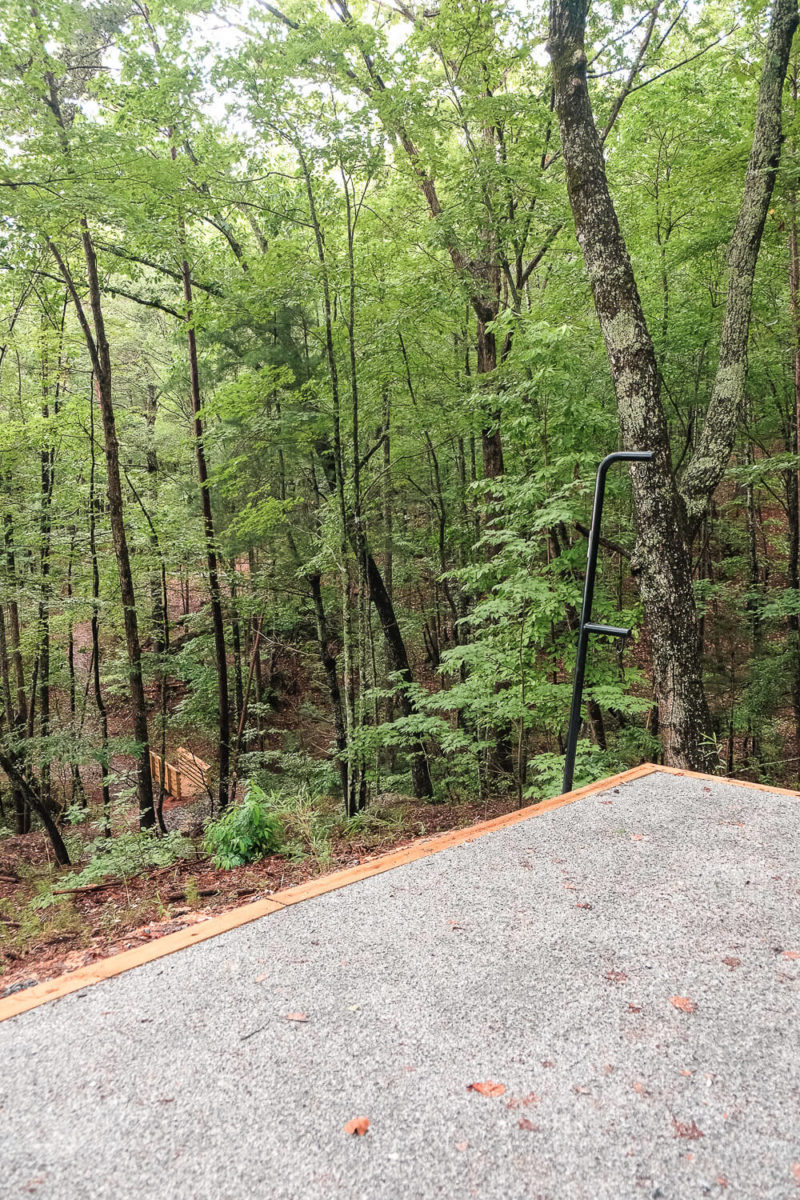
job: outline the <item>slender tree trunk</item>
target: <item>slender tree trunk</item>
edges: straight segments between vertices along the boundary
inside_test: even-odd
[[[45,440],[40,452],[40,496],[39,547],[40,587],[38,614],[37,654],[39,667],[39,725],[42,751],[39,770],[39,792],[42,803],[49,809],[51,805],[51,774],[48,742],[50,731],[50,613],[52,588],[50,574],[51,536],[51,510],[54,481],[54,452],[48,425],[50,414],[50,383],[48,357],[45,342],[46,324],[44,314],[42,318],[41,345],[42,399],[41,412],[45,434]]]
[[[233,647],[236,713],[237,725],[242,714],[244,701],[243,694],[242,650],[241,641],[241,627],[237,599],[237,589],[236,574],[237,568],[236,559],[230,561],[230,586],[229,584],[231,610],[230,615],[232,649]]]
[[[201,411],[202,405],[195,331],[193,321],[193,301],[190,268],[185,258],[181,264],[186,315],[190,389],[194,421],[194,441],[203,518],[207,568],[214,639],[218,697],[219,778],[218,799],[220,811],[227,806],[230,757],[230,721],[226,646],[216,544],[204,443],[204,433]]]
[[[10,512],[4,514],[4,539],[9,596],[7,605],[8,621],[9,658],[14,671],[15,697],[13,716],[10,720],[13,736],[17,739],[24,738],[27,721],[27,703],[24,672],[21,650],[19,612],[17,596],[18,592],[15,548],[14,544],[13,519]],[[20,836],[30,831],[30,813],[23,792],[12,785],[15,819],[15,832]]]
[[[69,290],[93,366],[95,392],[101,415],[104,435],[109,516],[119,580],[129,667],[129,680],[133,734],[137,744],[137,789],[141,829],[152,827],[155,823],[149,753],[146,703],[135,591],[125,527],[118,442],[113,402],[111,357],[105,327],[96,254],[86,218],[81,218],[82,244],[86,263],[89,297],[94,330],[93,334],[72,276],[58,249],[51,241],[49,246]]]
[[[346,560],[348,540],[358,560],[364,558],[371,597],[378,614],[386,643],[390,667],[398,676],[401,685],[400,706],[404,717],[416,714],[416,705],[409,691],[413,681],[406,650],[396,618],[393,604],[376,563],[368,548],[364,531],[360,526],[354,527],[347,509],[345,494],[345,480],[342,450],[338,371],[333,339],[333,316],[324,240],[318,218],[310,173],[300,143],[295,144],[304,174],[310,215],[315,237],[322,278],[326,352],[333,400],[333,448],[323,439],[317,445],[330,492],[337,498],[340,527],[342,560]],[[416,798],[427,798],[433,791],[427,760],[421,743],[417,742],[411,748],[412,782]]]
[[[789,274],[793,343],[792,349],[793,367],[793,412],[789,427],[790,432],[788,450],[796,455],[800,450],[800,254],[798,245],[797,204],[796,196],[793,192],[790,196],[791,213],[789,247],[790,255],[790,270]],[[787,587],[796,590],[800,588],[800,468],[787,473],[786,486],[788,514],[788,544]],[[797,613],[791,613],[787,619],[791,673],[791,692],[795,731],[795,753],[800,756],[800,618]],[[793,81],[793,100],[797,99],[796,77]]]
[[[335,739],[337,750],[337,765],[339,772],[346,811],[348,816],[353,815],[350,811],[349,776],[347,757],[347,737],[344,712],[338,678],[336,658],[328,631],[327,622],[321,591],[321,577],[317,572],[309,576],[309,583],[315,615],[318,645],[334,717]]]
[[[111,837],[110,811],[111,807],[109,768],[108,717],[102,693],[100,673],[99,617],[100,592],[99,581],[99,569],[96,538],[96,528],[99,504],[95,486],[96,461],[94,437],[94,405],[90,394],[90,437],[89,522],[89,545],[92,581],[92,613],[91,617],[92,661],[91,667],[94,696],[101,728],[101,782],[105,837]]]
[[[78,752],[77,702],[77,687],[75,663],[75,648],[74,625],[72,617],[73,576],[76,536],[76,530],[74,526],[70,530],[70,546],[67,573],[66,589],[68,613],[68,649],[67,654],[70,721],[70,730],[74,743],[73,756]],[[86,799],[83,787],[78,763],[74,761],[71,764],[71,803],[82,803],[85,807]]]

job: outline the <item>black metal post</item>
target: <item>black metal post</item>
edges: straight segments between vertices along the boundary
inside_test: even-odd
[[[619,461],[651,461],[654,455],[652,451],[619,451],[607,455],[600,463],[597,471],[591,528],[589,533],[584,593],[580,618],[572,700],[566,746],[562,791],[566,793],[572,789],[576,751],[581,722],[581,708],[589,634],[594,633],[620,637],[630,636],[631,629],[591,623],[591,614],[607,471],[612,464]]]

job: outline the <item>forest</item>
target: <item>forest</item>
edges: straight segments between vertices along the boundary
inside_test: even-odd
[[[169,923],[430,831],[534,803],[560,791],[596,465],[614,449],[653,451],[653,460],[609,473],[593,619],[634,629],[629,641],[596,637],[590,647],[575,787],[648,762],[795,787],[800,776],[800,264],[797,204],[800,128],[797,0],[520,1],[423,0],[3,0],[0,34],[0,981],[26,979],[32,954],[94,954],[100,940]],[[191,804],[181,803],[164,764],[201,763]]]

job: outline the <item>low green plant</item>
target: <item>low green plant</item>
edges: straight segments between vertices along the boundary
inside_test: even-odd
[[[631,764],[622,761],[613,751],[603,750],[586,739],[580,739],[577,744],[573,788],[580,788],[623,770]],[[535,782],[525,791],[525,798],[533,801],[557,795],[561,792],[564,766],[564,758],[561,754],[545,753],[535,756],[530,762],[530,772]]]
[[[125,880],[151,868],[165,867],[180,859],[194,857],[195,849],[191,840],[174,830],[160,838],[150,832],[124,832],[112,838],[96,838],[85,848],[90,860],[81,870],[59,878],[59,888],[80,887],[113,879]],[[44,909],[58,900],[49,887],[31,903],[34,907]]]
[[[283,845],[284,833],[281,819],[270,806],[266,793],[255,784],[251,784],[243,801],[231,808],[220,817],[206,824],[205,848],[217,868],[228,869],[244,865],[280,851]]]

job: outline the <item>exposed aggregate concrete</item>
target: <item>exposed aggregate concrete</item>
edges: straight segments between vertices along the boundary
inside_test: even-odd
[[[412,1197],[582,1198],[739,1196],[783,1200],[800,1194],[800,799],[657,773],[293,907],[0,1024],[0,1195],[6,1197],[210,1200]],[[365,1137],[347,1136],[343,1124],[362,1114],[372,1123]],[[488,1079],[506,1087],[495,1099],[466,1089]]]

